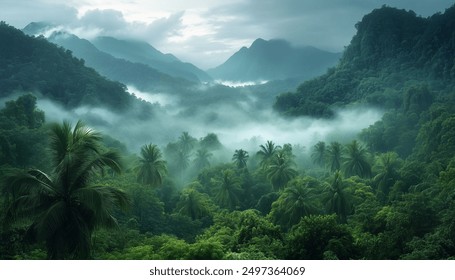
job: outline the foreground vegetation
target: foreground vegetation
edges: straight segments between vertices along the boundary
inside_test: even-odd
[[[300,143],[276,143],[272,138],[250,151],[241,146],[230,150],[212,132],[197,140],[189,131],[163,146],[153,143],[143,143],[140,149],[132,151],[108,135],[102,135],[81,123],[49,123],[45,121],[46,113],[37,108],[35,95],[27,94],[6,102],[0,110],[0,220],[0,259],[362,259],[449,259],[455,257],[455,77],[454,5],[444,13],[423,19],[410,12],[384,7],[364,17],[340,64],[325,75],[302,84],[296,92],[280,95],[274,109],[288,116],[334,117],[335,110],[360,103],[383,108],[383,118],[353,138],[315,139],[311,147],[302,147]],[[0,71],[0,97],[37,90],[44,96],[63,105],[70,110],[81,106],[101,106],[120,114],[128,108],[135,108],[134,120],[151,119],[157,107],[129,96],[123,85],[106,80],[62,49],[50,45],[42,38],[31,38],[0,22],[0,36],[14,43],[0,45],[0,63],[8,66]],[[206,93],[199,98],[221,101],[218,96]],[[219,90],[223,102],[234,97]],[[207,105],[189,97],[185,101]]]
[[[163,148],[147,142],[136,155],[125,152],[121,144],[88,128],[81,123],[45,124],[45,114],[36,107],[33,95],[26,95],[8,103],[0,112],[1,132],[2,221],[0,250],[2,259],[82,258],[105,259],[431,259],[452,258],[455,254],[453,224],[455,213],[453,182],[455,178],[454,131],[452,106],[433,104],[427,111],[419,112],[423,121],[416,129],[416,144],[409,155],[403,156],[399,149],[387,151],[378,142],[378,137],[388,143],[387,134],[376,134],[378,128],[389,129],[404,119],[384,119],[362,132],[359,138],[345,143],[320,141],[306,151],[297,145],[285,144],[280,146],[269,140],[252,151],[240,149],[231,152],[228,158],[221,156],[227,151],[214,133],[197,140],[186,132]],[[400,138],[396,138],[392,147],[401,146]]]

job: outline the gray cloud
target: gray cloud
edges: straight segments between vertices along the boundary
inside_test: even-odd
[[[280,38],[285,39],[296,45],[310,45],[331,51],[342,51],[349,43],[355,32],[354,26],[364,15],[385,4],[394,7],[413,10],[419,15],[426,17],[444,10],[454,4],[454,0],[329,0],[325,1],[315,0],[264,0],[258,1],[244,0],[215,3],[211,2],[204,4],[199,0],[190,0],[183,2],[150,3],[136,2],[128,4],[123,0],[122,4],[133,8],[120,11],[110,10],[90,9],[90,2],[70,1],[65,6],[56,0],[3,0],[0,18],[17,27],[21,28],[31,21],[48,21],[60,24],[66,24],[78,30],[80,35],[85,33],[92,36],[97,34],[110,35],[145,40],[164,52],[171,52],[178,56],[203,68],[209,68],[221,63],[243,46],[248,46],[258,37],[266,39]],[[161,11],[168,16],[159,18],[149,17],[140,22],[127,20],[129,13],[136,8],[136,14],[146,14],[147,8],[152,13]],[[195,23],[188,19],[194,12],[199,16],[200,22]],[[88,12],[79,19],[77,17],[78,11],[82,7]],[[107,1],[99,0],[93,2],[104,7],[109,6]],[[192,32],[197,28],[207,32]]]
[[[18,28],[22,28],[31,22],[36,21],[42,21],[51,22],[57,24],[61,24],[76,21],[78,12],[76,8],[60,3],[49,3],[48,1],[20,0],[1,0],[0,19],[1,20]]]
[[[104,10],[97,9],[93,10],[89,10],[79,19],[66,26],[73,32],[79,36],[84,38],[96,36],[114,36],[123,39],[138,39],[146,41],[151,44],[156,45],[161,45],[168,37],[179,35],[179,31],[182,26],[182,18],[185,12],[179,12],[172,14],[168,17],[158,19],[150,23],[138,22],[128,22],[125,18],[122,12],[110,9]]]
[[[107,31],[113,31],[125,28],[128,24],[124,18],[122,13],[120,11],[112,10],[102,10],[97,9],[93,10],[89,10],[79,19],[78,24],[84,26],[88,28],[100,28]]]

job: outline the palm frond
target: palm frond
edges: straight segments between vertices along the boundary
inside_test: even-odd
[[[57,201],[39,216],[39,217],[36,221],[37,236],[39,240],[46,240],[51,237],[66,223],[68,218],[66,214],[67,210],[67,204],[63,201]]]

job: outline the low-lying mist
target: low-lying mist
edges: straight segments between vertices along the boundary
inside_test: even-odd
[[[259,149],[259,145],[270,139],[280,146],[287,143],[306,147],[307,152],[310,147],[319,141],[337,141],[344,142],[355,138],[358,133],[381,118],[382,113],[379,109],[360,107],[352,107],[348,109],[340,109],[333,119],[316,119],[304,117],[290,119],[279,116],[271,109],[264,109],[256,103],[262,102],[258,96],[242,96],[242,98],[233,98],[227,103],[223,97],[218,102],[212,100],[206,105],[202,103],[197,106],[193,106],[193,100],[186,100],[173,94],[144,92],[130,86],[129,92],[144,100],[155,104],[153,114],[147,119],[140,119],[134,116],[134,112],[126,113],[121,115],[113,113],[104,108],[82,107],[68,111],[48,100],[44,99],[38,99],[38,107],[46,112],[46,120],[60,122],[65,119],[74,122],[80,119],[96,129],[117,139],[125,144],[130,152],[137,153],[144,144],[153,143],[163,148],[167,143],[176,141],[183,132],[187,132],[192,136],[199,139],[210,133],[216,133],[221,143],[229,150],[242,149],[254,152]]]

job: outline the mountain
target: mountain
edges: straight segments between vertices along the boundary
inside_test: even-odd
[[[96,48],[90,41],[80,38],[75,35],[62,31],[53,31],[51,27],[45,23],[31,23],[22,30],[27,34],[31,35],[47,33],[47,40],[71,51],[74,56],[84,60],[86,65],[93,68],[101,74],[113,80],[121,82],[128,85],[133,85],[139,89],[146,91],[157,91],[173,89],[178,89],[182,87],[186,87],[195,83],[186,79],[172,76],[162,72],[143,63],[133,62],[121,58],[117,58]],[[196,76],[192,77],[199,82]],[[173,57],[168,56],[170,60]]]
[[[207,71],[215,79],[242,81],[275,80],[293,78],[309,79],[322,74],[330,67],[335,65],[339,59],[341,55],[337,53],[331,53],[312,47],[292,47],[289,42],[282,40],[272,40],[268,41],[261,39],[256,39],[249,48],[244,47],[242,48],[221,65]]]
[[[436,14],[428,18],[419,17],[413,12],[384,6],[364,16],[361,22],[356,25],[357,31],[350,44],[345,51],[337,67],[329,69],[326,74],[301,84],[295,92],[281,94],[277,99],[274,108],[283,114],[291,116],[297,116],[306,115],[318,117],[332,117],[337,108],[353,103],[361,103],[389,109],[395,109],[412,107],[427,108],[433,99],[441,101],[449,96],[453,96],[453,89],[455,85],[455,62],[454,58],[455,48],[455,5],[448,9],[442,14]]]
[[[110,79],[121,82],[128,85],[133,85],[142,90],[154,91],[158,90],[175,89],[179,87],[186,87],[194,83],[182,78],[174,77],[159,71],[145,64],[128,61],[124,59],[120,59],[99,50],[89,41],[78,37],[74,35],[63,32],[55,32],[47,39],[56,44],[72,51],[75,56],[84,60],[87,65],[93,68]]]
[[[71,52],[52,44],[42,37],[37,38],[26,35],[21,31],[0,21],[0,97],[5,97],[17,92],[37,92],[67,108],[74,108],[84,105],[103,106],[115,110],[121,110],[126,109],[133,105],[137,100],[125,90],[124,85],[109,80],[101,76],[94,70],[85,66],[85,62],[72,56]]]
[[[115,58],[124,60],[130,62],[144,64],[164,74],[177,78],[185,79],[192,82],[211,81],[211,77],[205,72],[192,64],[183,62],[171,54],[164,54],[149,44],[145,42],[133,40],[121,40],[116,38],[105,36],[101,36],[88,40],[93,46],[90,47],[93,52],[89,59],[82,57],[90,63],[94,62],[94,56],[99,54],[99,51],[103,52],[103,55],[108,54]],[[46,33],[49,37],[49,33],[56,33],[60,35],[65,34],[71,39],[67,40],[62,36],[57,37],[59,41],[54,43],[59,44],[72,51],[77,55],[80,53],[89,54],[87,46],[80,50],[81,42],[76,42],[76,38],[84,40],[68,32],[52,30],[57,29],[53,25],[45,22],[32,22],[23,29],[24,33],[31,35],[36,35]],[[94,68],[101,66],[97,63]],[[53,40],[56,40],[54,35]],[[95,52],[94,48],[98,49]],[[87,42],[83,44],[87,45]],[[104,72],[102,69],[100,72]]]
[[[159,51],[147,43],[139,41],[127,40],[121,40],[111,37],[98,37],[90,41],[98,48],[98,49],[115,57],[138,63],[142,63],[171,76],[183,78],[192,81],[210,81],[212,80],[210,76],[202,70],[190,63],[185,63],[181,61],[172,54],[164,54]]]

